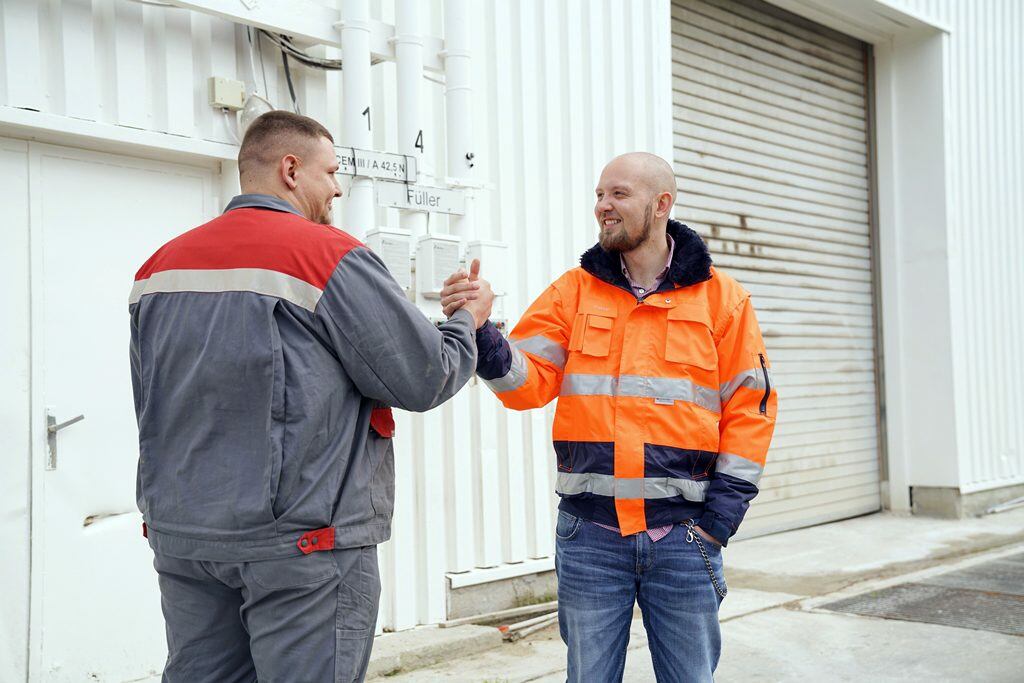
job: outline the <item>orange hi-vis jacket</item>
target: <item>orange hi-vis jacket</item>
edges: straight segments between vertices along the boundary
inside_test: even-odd
[[[477,332],[478,372],[506,407],[523,410],[540,407],[559,397],[553,428],[560,509],[585,519],[618,527],[623,535],[691,519],[724,544],[736,531],[757,489],[774,427],[777,404],[768,358],[749,295],[735,280],[712,267],[707,247],[697,234],[679,222],[669,221],[668,230],[676,246],[663,285],[638,300],[621,270],[619,254],[593,247],[581,257],[581,267],[570,270],[548,287],[529,308],[506,341],[490,323]]]

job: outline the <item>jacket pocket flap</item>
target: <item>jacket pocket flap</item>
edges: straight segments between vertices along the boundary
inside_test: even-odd
[[[694,304],[679,304],[667,311],[667,320],[676,320],[696,322],[702,323],[711,329],[711,322],[709,314],[706,308],[702,306]]]
[[[580,313],[609,318],[617,318],[617,310],[615,307],[602,305],[591,302],[589,303],[581,303],[577,313]]]

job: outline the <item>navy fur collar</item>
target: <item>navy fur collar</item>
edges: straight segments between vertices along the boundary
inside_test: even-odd
[[[663,287],[669,283],[679,287],[684,287],[710,280],[712,260],[707,247],[702,238],[694,231],[680,222],[669,219],[667,226],[667,233],[672,236],[675,245],[670,268]],[[597,243],[581,255],[580,264],[585,271],[602,280],[631,292],[629,284],[622,272],[619,254],[606,252]]]

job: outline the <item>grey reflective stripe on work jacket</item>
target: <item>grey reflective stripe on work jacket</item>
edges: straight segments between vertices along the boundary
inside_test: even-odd
[[[233,200],[225,214],[165,244],[139,271],[130,298],[132,379],[141,446],[136,494],[154,551],[185,559],[244,561],[300,554],[299,539],[309,531],[330,529],[334,548],[373,545],[389,539],[394,493],[394,468],[391,441],[371,430],[371,412],[384,406],[424,412],[452,397],[474,373],[476,358],[473,317],[464,310],[437,328],[407,299],[378,256],[345,232],[302,219],[287,202],[261,195],[244,195]]]

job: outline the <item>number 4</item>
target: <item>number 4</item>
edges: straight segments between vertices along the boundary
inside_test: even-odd
[[[423,137],[423,133],[422,128],[418,134],[415,142],[414,147],[419,149],[422,153],[424,150]]]

